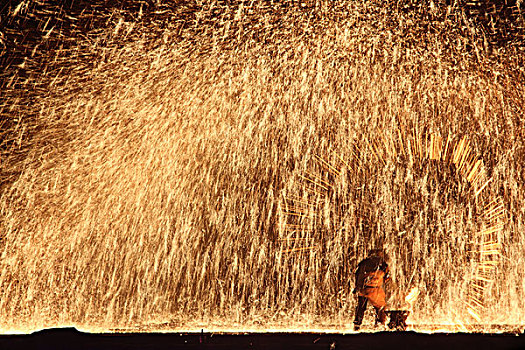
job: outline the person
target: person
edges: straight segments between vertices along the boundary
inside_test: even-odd
[[[375,308],[376,314],[376,325],[379,323],[385,325],[386,321],[386,314],[385,310],[386,306],[385,293],[383,287],[383,283],[389,279],[389,268],[386,260],[386,256],[382,250],[375,249],[370,251],[369,256],[360,262],[355,272],[355,288],[352,293],[357,294],[357,304],[354,322],[354,330],[358,331],[361,325],[368,302]]]

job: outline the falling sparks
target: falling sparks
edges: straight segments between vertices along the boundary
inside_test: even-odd
[[[411,317],[412,327],[423,327],[429,320],[454,330],[477,323],[525,323],[518,301],[525,290],[522,275],[524,237],[522,125],[524,93],[518,57],[500,49],[475,55],[464,47],[479,47],[477,28],[447,20],[441,29],[413,10],[403,11],[373,1],[295,2],[228,2],[119,2],[118,8],[105,1],[80,2],[64,7],[46,1],[23,1],[4,7],[9,14],[0,18],[0,88],[0,332],[19,332],[66,325],[89,331],[210,329],[345,330],[356,306],[351,293],[354,267],[370,248],[383,245],[390,257],[393,282],[401,293],[419,291]],[[449,37],[458,47],[442,41]]]
[[[486,172],[483,161],[472,152],[471,142],[467,136],[462,136],[457,142],[451,134],[446,137],[446,143],[441,135],[434,133],[424,135],[415,130],[411,133],[412,139],[403,139],[402,133],[398,133],[398,143],[393,143],[380,132],[374,134],[375,138],[370,141],[366,138],[364,142],[373,156],[373,162],[380,162],[384,167],[388,160],[403,154],[411,154],[414,160],[421,162],[428,160],[450,162],[461,176],[474,188],[473,198],[477,198],[493,179],[486,179]],[[484,307],[484,297],[485,289],[493,283],[495,272],[498,266],[503,246],[501,241],[501,233],[504,227],[505,213],[503,201],[500,196],[488,197],[488,203],[483,205],[484,211],[479,215],[480,219],[491,226],[486,227],[476,233],[475,238],[478,249],[473,252],[477,257],[474,276],[469,281],[466,294],[468,306],[467,311],[477,322],[481,322],[481,314]],[[337,169],[332,163],[318,155],[313,156],[320,165],[319,176],[307,171],[297,176],[322,191],[316,191],[304,186],[302,190],[306,196],[313,195],[322,202],[330,201],[330,196],[336,186],[323,179],[330,175],[334,181],[343,174],[343,165],[350,169],[349,163],[335,152],[342,165]],[[322,206],[313,206],[308,202],[307,211],[300,214],[284,210],[281,214],[289,220],[296,216],[307,219],[300,224],[286,224],[300,232],[315,232],[313,228],[321,225],[322,213]],[[415,286],[404,299],[412,306],[420,291]],[[316,249],[313,245],[282,249],[283,252],[290,253]],[[301,237],[292,239],[280,238],[283,242],[289,245],[305,238]],[[338,206],[337,202],[332,202],[331,206]],[[398,236],[406,232],[402,231]],[[313,240],[310,235],[308,239]]]

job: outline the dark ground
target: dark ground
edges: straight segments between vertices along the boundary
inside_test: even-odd
[[[0,336],[0,349],[121,349],[256,349],[357,349],[443,349],[447,350],[458,349],[466,350],[471,349],[479,350],[486,349],[525,349],[525,334],[465,334],[461,333],[423,334],[412,332],[395,332],[367,333],[345,335],[339,334],[292,333],[250,334],[172,333],[126,334],[93,334],[81,333],[72,328],[41,331],[30,335],[18,335]]]

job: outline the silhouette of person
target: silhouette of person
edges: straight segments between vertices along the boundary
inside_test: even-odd
[[[389,269],[384,252],[378,249],[374,249],[369,252],[369,256],[359,263],[355,273],[355,288],[352,293],[357,294],[357,304],[354,322],[354,330],[358,331],[361,325],[368,302],[375,308],[376,314],[376,326],[379,322],[384,325],[386,322],[386,314],[385,310],[386,306],[385,293],[383,287],[383,282],[389,279]]]

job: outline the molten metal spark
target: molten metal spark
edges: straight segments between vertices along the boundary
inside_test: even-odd
[[[415,302],[420,293],[419,289],[417,287],[413,287],[405,297],[405,302],[409,304],[409,305],[413,305]]]
[[[477,322],[481,322],[481,318],[479,314],[476,310],[477,309],[470,306],[468,308],[467,306],[467,311]]]
[[[315,156],[315,157],[329,172],[335,176],[339,176],[340,174],[340,170],[337,169],[332,165],[320,157],[316,155]]]

